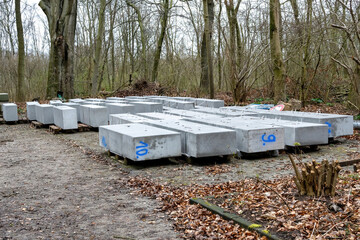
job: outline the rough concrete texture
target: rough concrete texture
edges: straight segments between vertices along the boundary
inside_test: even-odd
[[[36,120],[36,110],[35,106],[40,104],[37,102],[26,102],[26,108],[27,118],[32,121]]]
[[[70,107],[76,109],[77,116],[77,120],[80,121],[79,118],[80,120],[80,105],[79,103],[67,102],[68,103],[64,103],[60,106],[65,106]]]
[[[161,103],[149,102],[132,102],[133,105],[135,105],[135,113],[153,112],[162,112],[163,110],[163,105]]]
[[[189,122],[182,120],[148,120],[143,123],[153,126],[159,127],[173,131],[181,132],[182,148],[182,153],[189,156],[197,158],[202,157],[206,157],[228,155],[232,155],[237,152],[236,143],[236,135],[235,131],[223,128],[216,127],[203,124]]]
[[[133,104],[117,103],[106,103],[107,111],[107,113],[108,115],[113,114],[133,113],[135,113],[135,106]]]
[[[247,111],[238,111],[230,109],[224,108],[213,108],[197,106],[196,108],[191,111],[207,113],[212,114],[219,115],[225,117],[231,117],[248,116],[256,116],[259,114]]]
[[[69,102],[71,103],[75,103],[80,105],[84,104],[85,100],[77,98],[78,99],[70,99]]]
[[[93,105],[84,105],[83,108],[83,123],[84,123],[92,127],[98,127],[104,125],[108,125],[108,119],[107,108],[103,106]]]
[[[109,123],[110,125],[121,124],[138,123],[145,121],[143,120],[147,120],[149,119],[141,116],[130,114],[124,113],[126,114],[110,114],[109,117]]]
[[[164,106],[165,106],[178,109],[186,110],[190,110],[195,108],[195,104],[194,102],[190,102],[178,100],[171,99],[173,100],[167,99],[165,100],[164,101]]]
[[[63,102],[59,100],[51,100],[50,99],[49,104],[55,106],[59,106],[63,104]]]
[[[115,125],[100,127],[99,132],[99,141],[100,145],[119,155],[134,161],[138,161],[151,160],[172,157],[176,157],[181,155],[181,141],[180,134],[176,132],[140,124],[123,124],[121,125]],[[113,143],[114,140],[118,142]]]
[[[173,115],[165,113],[152,112],[150,113],[140,113],[136,115],[138,115],[149,119],[156,120],[178,120],[183,119],[182,117],[175,115]]]
[[[284,134],[284,128],[279,126],[275,126],[270,124],[262,124],[264,123],[257,124],[250,120],[241,120],[234,118],[208,119],[188,118],[187,121],[188,121],[220,127],[236,131],[236,143],[238,151],[246,153],[256,153],[284,149],[285,145]]]
[[[216,114],[213,114],[198,112],[186,110],[182,110],[169,108],[164,108],[165,113],[182,117],[192,118],[205,119],[219,118],[223,118],[224,117]]]
[[[54,107],[53,112],[54,110],[54,124],[64,130],[77,129],[78,127],[77,113],[76,109],[71,107],[65,106],[56,106],[58,107]]]
[[[3,111],[3,117],[6,122],[13,122],[18,121],[18,117],[17,106],[15,103],[5,103],[2,105]]]
[[[54,123],[53,108],[55,106],[48,104],[38,104],[40,105],[35,105],[36,115],[36,121],[37,121],[43,124],[52,124]]]
[[[198,106],[208,107],[213,108],[217,108],[224,107],[224,101],[222,100],[212,99],[196,98],[195,100],[195,104]]]

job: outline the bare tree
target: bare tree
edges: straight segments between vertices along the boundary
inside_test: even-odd
[[[20,0],[15,0],[16,25],[17,29],[18,45],[18,72],[17,91],[17,95],[16,99],[21,102],[25,100],[25,76],[24,72],[25,68],[25,55],[24,38],[22,21],[21,14],[21,9]]]

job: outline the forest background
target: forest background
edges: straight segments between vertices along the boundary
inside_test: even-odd
[[[192,0],[53,0],[32,1],[4,0],[0,2],[0,92],[8,92],[12,100],[23,101],[38,97],[45,99],[55,97],[58,90],[63,91],[67,99],[76,96],[96,96],[101,92],[114,93],[138,81],[147,81],[173,90],[180,95],[206,96],[212,98],[218,93],[229,93],[235,103],[253,99],[277,102],[281,100],[286,101],[292,98],[300,99],[305,104],[309,102],[339,102],[360,110],[360,1],[354,0]]]

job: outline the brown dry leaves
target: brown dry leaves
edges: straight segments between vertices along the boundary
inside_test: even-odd
[[[265,223],[266,227],[274,232],[279,231],[279,235],[286,239],[326,239],[330,238],[351,239],[358,239],[360,235],[359,221],[360,217],[360,175],[342,175],[339,181],[337,195],[332,199],[299,197],[294,183],[290,177],[272,181],[265,181],[266,187],[255,179],[247,179],[237,182],[228,182],[215,185],[197,185],[177,187],[157,184],[147,179],[139,177],[132,178],[126,183],[129,187],[137,189],[141,194],[158,199],[162,204],[162,210],[167,212],[174,223],[176,229],[180,232],[182,237],[196,239],[260,239],[257,234],[243,229],[229,221],[224,220],[218,216],[196,205],[189,205],[189,198],[196,197],[214,196],[214,202],[231,211],[236,212],[257,223]],[[334,203],[341,207],[342,211],[334,212],[328,208]],[[290,208],[288,209],[284,201],[278,197],[275,191],[280,194]]]

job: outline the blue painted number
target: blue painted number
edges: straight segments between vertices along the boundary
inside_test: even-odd
[[[267,145],[265,144],[267,143],[276,142],[276,136],[272,134],[273,135],[269,135],[267,139],[265,139],[266,134],[263,134],[262,136],[263,146]]]
[[[140,149],[136,151],[137,158],[138,160],[139,156],[144,156],[148,154],[148,148],[147,150],[148,145],[147,143],[140,141],[140,144],[142,145],[136,146],[136,149]]]
[[[331,130],[332,124],[328,122],[325,122],[325,124],[327,124],[329,128],[328,131],[329,134],[331,134]]]

